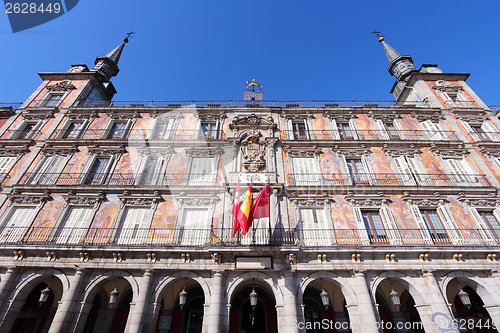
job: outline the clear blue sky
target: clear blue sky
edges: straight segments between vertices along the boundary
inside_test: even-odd
[[[394,79],[387,71],[388,63],[381,46],[370,32],[376,29],[386,34],[386,41],[403,55],[412,55],[416,69],[422,64],[435,63],[446,72],[472,73],[468,83],[487,104],[500,105],[499,87],[500,67],[498,63],[500,47],[499,1],[428,1],[252,0],[160,0],[133,1],[123,0],[82,0],[73,10],[59,18],[36,28],[13,34],[4,11],[0,14],[1,61],[0,102],[23,102],[41,82],[36,72],[64,72],[73,64],[85,63],[92,69],[95,56],[104,55],[121,42],[126,32],[133,30],[136,34],[127,45],[119,63],[120,73],[112,80],[118,92],[114,100],[189,100],[242,99],[245,82],[253,78],[262,81],[265,100],[394,100],[390,92]]]

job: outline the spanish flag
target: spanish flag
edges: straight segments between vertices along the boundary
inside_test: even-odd
[[[250,214],[250,212],[252,204],[251,184],[250,184],[241,204],[240,207],[238,214],[238,220],[241,226],[242,226],[242,230],[241,234],[244,235],[246,234],[249,228],[248,223],[251,223]]]
[[[243,229],[244,226],[241,224],[238,218],[239,214],[239,199],[240,195],[239,184],[239,179],[237,185],[234,195],[233,205],[232,210],[232,214],[234,218],[233,233],[232,237],[234,238],[234,237],[238,230]]]
[[[250,218],[246,225],[246,230],[247,232],[252,225],[253,220],[265,217],[270,217],[270,200],[269,183],[267,183],[258,195],[255,200],[251,208],[250,213]]]

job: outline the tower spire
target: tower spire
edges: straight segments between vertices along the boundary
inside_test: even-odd
[[[117,75],[119,71],[118,64],[120,58],[124,47],[126,43],[128,43],[129,39],[134,32],[133,31],[129,33],[128,32],[127,37],[123,38],[123,42],[111,51],[105,56],[100,56],[96,58],[95,62],[95,66],[92,71],[94,71],[100,74],[101,80],[104,82],[109,82],[110,78]]]
[[[413,59],[409,56],[403,56],[388,44],[384,40],[384,36],[380,35],[380,33],[376,31],[372,32],[377,35],[379,42],[381,42],[388,60],[390,64],[388,70],[390,74],[394,76],[399,80],[405,80],[408,75],[412,72],[416,70],[413,64]]]

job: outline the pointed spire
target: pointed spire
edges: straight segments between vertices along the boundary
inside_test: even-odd
[[[95,66],[92,71],[96,72],[100,74],[102,82],[109,82],[110,78],[117,75],[119,71],[118,64],[120,58],[124,47],[127,42],[128,44],[129,38],[133,33],[132,31],[128,36],[124,38],[122,43],[115,48],[105,56],[100,56],[96,58],[95,62]]]
[[[384,50],[390,64],[388,71],[391,75],[395,76],[399,80],[403,80],[412,72],[416,70],[413,64],[412,58],[409,56],[403,56],[388,44],[384,40],[384,36],[379,36],[379,42],[381,42],[384,48]]]

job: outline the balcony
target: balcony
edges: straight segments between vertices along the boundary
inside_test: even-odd
[[[22,130],[8,130],[4,131],[2,135],[0,136],[0,140],[20,140],[19,145],[20,145],[24,144],[24,140],[28,141],[38,137],[41,131],[39,130],[32,130],[29,128]]]
[[[290,140],[365,140],[369,141],[392,140],[437,140],[458,141],[460,140],[453,131],[442,131],[431,133],[420,130],[413,130],[409,131],[405,130],[394,130],[390,131],[374,130],[361,130],[351,131],[347,134],[341,134],[337,131],[323,130],[305,130],[299,133],[298,131],[292,130],[284,130],[285,137],[283,138]]]
[[[467,101],[449,100],[445,100],[445,102],[450,108],[455,109],[472,109],[483,108],[480,106],[475,102],[473,101]]]
[[[232,228],[221,229],[149,228],[65,228],[61,229],[48,227],[1,227],[0,232],[0,244],[50,245],[71,246],[84,246],[149,247],[153,246],[162,247],[182,247],[186,246],[207,247],[211,246],[230,247],[253,246],[295,246],[299,247],[364,246],[420,246],[424,245],[453,246],[496,246],[500,245],[500,240],[493,232],[480,229],[469,229],[443,230],[438,237],[431,234],[430,236],[418,229],[375,230],[277,228],[273,230],[266,228],[251,228],[246,236],[237,235],[232,237]],[[397,239],[389,239],[385,235],[397,235]]]
[[[18,185],[38,186],[42,185],[73,186],[133,186],[146,187],[169,186],[218,186],[221,182],[221,177],[216,174],[195,174],[173,173],[162,174],[152,173],[141,174],[131,173],[115,173],[111,174],[105,173],[45,173],[41,174],[33,173],[25,173],[18,182]]]
[[[212,131],[206,134],[201,131],[189,130],[175,130],[158,133],[157,131],[149,129],[132,129],[128,130],[122,129],[118,130],[102,129],[88,129],[84,131],[72,130],[55,130],[49,139],[53,140],[111,140],[148,141],[187,140],[217,140],[222,136],[222,131]]]
[[[415,186],[438,187],[488,187],[492,186],[484,174],[419,174],[381,173],[333,173],[331,174],[307,173],[301,174],[289,174],[287,181],[287,186]]]

